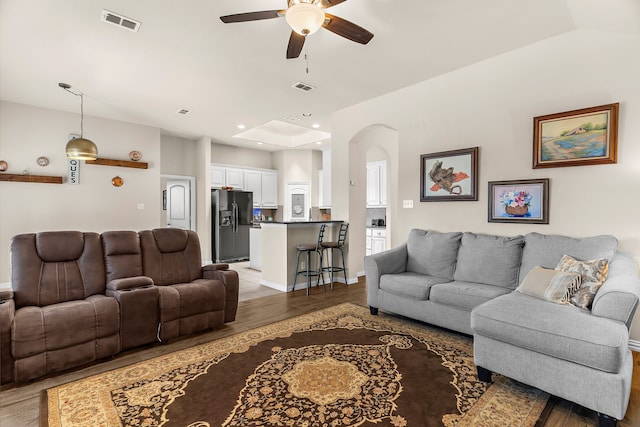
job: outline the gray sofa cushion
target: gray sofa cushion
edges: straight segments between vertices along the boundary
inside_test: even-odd
[[[524,236],[506,237],[465,232],[462,237],[457,260],[457,264],[453,280],[478,283],[499,286],[514,290],[518,283],[518,275],[524,241]]]
[[[490,285],[457,281],[441,284],[437,284],[431,287],[430,297],[430,301],[436,302],[464,309],[470,310],[479,305],[501,295],[511,292],[511,290],[503,287]]]
[[[408,237],[407,244],[407,250],[408,254],[406,271],[452,280],[456,262],[460,240],[462,236],[461,232],[440,233],[440,232],[416,229],[412,229]]]
[[[537,233],[530,233],[525,236],[525,240],[519,277],[521,281],[534,266],[539,266],[546,268],[554,269],[564,255],[569,255],[580,260],[588,260],[600,258],[606,258],[611,261],[615,253],[618,241],[614,236],[608,235],[604,235],[578,239],[564,236],[552,235],[545,235]]]
[[[616,373],[620,371],[622,362],[628,349],[628,332],[624,323],[596,316],[589,312],[570,305],[562,305],[549,302],[517,292],[513,292],[496,298],[477,307],[471,312],[471,326],[474,333],[543,354],[583,365],[606,372]]]
[[[403,273],[382,275],[380,279],[380,289],[386,292],[396,295],[419,300],[425,300],[429,299],[430,291],[432,285],[443,282],[443,279],[412,272],[405,272]]]

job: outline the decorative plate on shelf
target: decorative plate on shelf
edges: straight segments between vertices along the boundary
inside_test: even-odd
[[[122,186],[124,182],[122,178],[118,176],[117,176],[113,178],[111,182],[112,182],[112,185],[116,187],[120,187]]]
[[[6,161],[2,160],[1,162],[0,160],[0,172],[2,172],[6,171],[8,167],[8,163]]]
[[[49,160],[48,158],[44,156],[39,156],[36,161],[38,165],[44,167],[48,165],[49,165]]]
[[[129,156],[132,161],[138,161],[142,158],[142,154],[138,151],[134,150],[129,153]]]

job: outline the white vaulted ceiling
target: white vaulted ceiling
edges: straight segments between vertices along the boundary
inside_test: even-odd
[[[347,0],[328,11],[368,29],[375,35],[368,45],[359,45],[323,29],[309,37],[300,59],[284,59],[290,30],[284,18],[224,25],[218,17],[235,13],[286,8],[286,0],[0,0],[0,100],[66,111],[78,112],[77,100],[58,88],[58,82],[66,82],[85,94],[85,114],[159,127],[166,134],[195,138],[207,136],[220,143],[270,150],[283,148],[268,141],[257,147],[255,132],[237,138],[239,123],[246,126],[245,132],[263,125],[263,133],[282,128],[285,139],[299,133],[308,137],[311,131],[331,133],[331,113],[346,107],[529,44],[580,27],[596,27],[603,30],[638,32],[638,0]],[[141,22],[138,33],[106,23],[100,19],[103,8]],[[308,93],[291,87],[300,81],[313,87]],[[191,110],[187,115],[176,114],[179,109]],[[303,127],[301,133],[286,124]],[[310,138],[327,138],[322,133]]]

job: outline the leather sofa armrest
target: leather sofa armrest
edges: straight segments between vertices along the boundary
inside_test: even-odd
[[[13,291],[10,289],[4,289],[0,291],[0,385],[13,382],[13,362],[11,350],[11,328],[15,314],[15,304],[13,298]]]
[[[203,275],[205,279],[213,279],[221,281],[225,287],[225,323],[231,322],[235,320],[238,305],[239,291],[239,277],[237,271],[225,269],[208,269],[203,271]],[[228,269],[228,264],[216,264],[219,265],[226,265]]]
[[[207,272],[221,270],[228,270],[229,268],[229,264],[225,263],[219,263],[217,264],[212,264],[204,265],[202,268],[203,275]]]
[[[4,288],[6,289],[0,289],[0,304],[6,301],[14,299],[13,298],[13,290],[9,288]]]
[[[118,279],[114,279],[107,284],[107,289],[114,291],[124,291],[139,288],[153,286],[154,282],[150,277],[144,276],[133,276],[135,277],[130,277]]]

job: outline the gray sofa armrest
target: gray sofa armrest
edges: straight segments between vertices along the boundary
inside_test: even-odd
[[[364,260],[367,289],[367,302],[370,307],[378,308],[378,293],[380,277],[385,274],[400,273],[406,271],[407,259],[408,255],[406,243],[395,248],[373,255],[365,256]]]
[[[605,317],[625,323],[629,328],[640,299],[640,279],[633,259],[630,254],[618,251],[609,265],[609,271],[607,279],[596,294],[592,306],[592,314],[596,316]]]

